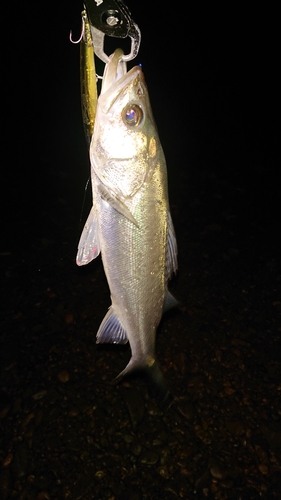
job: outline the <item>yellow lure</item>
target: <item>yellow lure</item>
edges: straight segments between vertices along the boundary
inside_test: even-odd
[[[96,72],[95,68],[94,51],[91,34],[90,25],[86,11],[81,12],[84,25],[84,32],[83,39],[80,45],[80,74],[81,96],[82,114],[85,134],[89,145],[93,134],[96,112],[98,95],[97,94]]]

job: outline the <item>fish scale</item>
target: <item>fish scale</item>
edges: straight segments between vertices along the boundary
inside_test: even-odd
[[[152,112],[142,69],[138,65],[126,73],[123,62],[120,70],[120,59],[122,52],[119,48],[112,56],[106,66],[101,93],[98,100],[94,130],[90,150],[93,205],[80,240],[77,257],[77,265],[85,265],[100,253],[110,290],[112,303],[97,333],[97,342],[130,343],[131,358],[127,366],[117,378],[118,380],[130,371],[137,369],[151,370],[153,379],[158,383],[162,378],[155,356],[155,344],[156,330],[164,310],[175,305],[176,301],[167,290],[167,282],[177,267],[177,245],[169,208],[166,165],[165,159]]]

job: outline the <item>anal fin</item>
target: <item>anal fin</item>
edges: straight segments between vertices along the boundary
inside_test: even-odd
[[[168,290],[166,290],[165,299],[164,297],[163,313],[164,313],[173,308],[178,306],[179,304],[179,302],[174,297]]]
[[[113,310],[111,306],[108,311],[101,324],[97,333],[96,343],[107,343],[124,344],[128,342],[127,334]]]

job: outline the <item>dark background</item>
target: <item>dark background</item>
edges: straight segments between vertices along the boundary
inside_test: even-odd
[[[156,120],[167,159],[172,196],[182,174],[211,169],[224,177],[241,176],[246,182],[252,195],[255,191],[264,210],[269,209],[276,194],[278,167],[273,153],[277,139],[277,65],[276,41],[277,36],[276,13],[268,9],[252,9],[224,7],[217,9],[207,7],[195,9],[189,4],[160,7],[158,2],[132,2],[126,2],[142,32],[141,48],[135,63],[142,63]],[[79,36],[81,26],[80,15],[82,2],[58,2],[54,9],[49,5],[19,3],[13,13],[10,34],[4,45],[5,59],[2,78],[5,90],[2,95],[4,111],[3,124],[5,159],[3,163],[3,183],[9,194],[5,201],[7,207],[6,214],[20,205],[20,215],[28,207],[28,216],[38,213],[41,203],[51,204],[57,194],[68,198],[67,202],[80,204],[81,188],[88,176],[87,153],[84,141],[80,108],[79,69],[79,46],[69,43],[69,33],[72,29],[74,38]],[[69,192],[69,187],[57,180],[48,181],[50,172],[63,172],[75,176],[75,189]]]
[[[189,4],[164,6],[147,1],[127,3],[141,29],[142,41],[137,59],[129,65],[142,63],[160,136],[167,161],[171,205],[177,204],[184,226],[178,228],[177,232],[188,237],[188,223],[196,224],[196,216],[189,206],[188,193],[190,189],[195,198],[201,190],[191,184],[191,179],[197,179],[200,187],[200,176],[218,178],[224,199],[229,198],[227,185],[234,188],[232,199],[234,212],[239,214],[239,239],[245,237],[250,222],[264,228],[251,251],[256,251],[262,239],[264,247],[278,255],[280,169],[276,146],[278,125],[277,30],[274,11],[268,8],[194,7]],[[40,240],[56,241],[57,258],[75,257],[77,244],[91,204],[91,193],[89,188],[84,199],[85,188],[89,175],[88,151],[81,118],[79,67],[79,46],[69,42],[70,29],[75,40],[80,36],[82,3],[73,2],[59,2],[54,10],[50,5],[29,4],[28,8],[21,3],[13,10],[11,30],[4,49],[8,56],[3,63],[3,155],[1,188],[3,252],[10,253],[19,261],[22,257],[32,270],[54,265],[50,256],[38,254],[38,262],[30,261],[28,248]],[[108,53],[122,42],[106,37],[106,49]],[[208,213],[210,209],[221,210],[211,198],[204,209]],[[126,52],[129,48],[127,40],[121,44]],[[184,268],[183,254],[179,260]],[[247,239],[240,244],[247,247]]]

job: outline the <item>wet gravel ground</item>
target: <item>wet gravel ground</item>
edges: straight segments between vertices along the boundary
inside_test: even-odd
[[[66,198],[76,191],[74,175],[48,171],[47,185],[54,186],[63,178],[66,199],[54,192],[47,206],[43,203],[36,216],[29,208],[23,208],[22,224],[15,239],[11,226],[1,256],[3,318],[0,333],[1,378],[0,383],[0,499],[40,500],[81,499],[141,500],[156,499],[281,499],[281,338],[280,255],[278,245],[278,216],[273,184],[262,172],[256,173],[254,190],[251,180],[228,168],[227,176],[202,169],[195,173],[183,173],[171,182],[171,207],[179,244],[179,272],[171,284],[171,291],[180,299],[180,308],[165,315],[158,329],[157,354],[164,373],[172,389],[173,397],[163,405],[143,378],[128,379],[116,387],[110,383],[125,366],[130,356],[129,346],[95,346],[95,333],[109,305],[109,294],[100,259],[85,268],[75,267],[75,256],[78,233],[80,198],[74,206]]]

